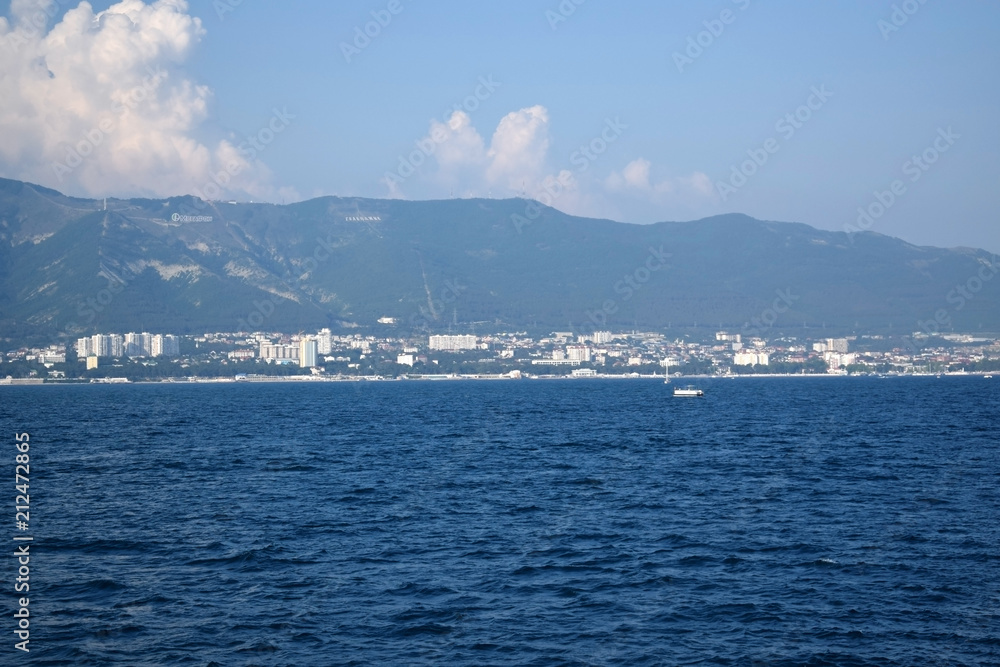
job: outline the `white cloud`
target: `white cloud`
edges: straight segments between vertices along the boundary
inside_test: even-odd
[[[211,90],[186,78],[180,67],[205,33],[199,19],[188,14],[186,0],[124,0],[97,14],[86,1],[69,10],[49,29],[46,20],[58,12],[54,0],[13,0],[10,20],[0,18],[0,127],[0,168],[6,176],[36,182],[69,192],[96,196],[110,194],[140,194],[164,196],[203,191],[216,175],[228,169],[221,192],[264,198],[275,195],[266,166],[222,137],[209,142],[199,139],[200,125],[208,118]]]
[[[627,188],[642,190],[647,190],[651,189],[650,180],[650,161],[643,158],[639,158],[630,163],[623,169],[621,174],[614,172],[608,177],[608,186],[614,190],[619,190]]]
[[[441,169],[447,171],[453,169],[485,164],[486,152],[483,139],[472,125],[470,117],[463,111],[455,111],[446,123],[432,122],[429,138],[438,145],[436,156]]]
[[[636,195],[656,201],[662,200],[669,196],[688,199],[713,198],[714,192],[710,178],[702,172],[694,172],[689,176],[667,179],[654,183],[651,176],[652,163],[647,159],[640,157],[627,164],[620,172],[612,172],[604,183],[610,192]]]
[[[507,114],[498,124],[488,148],[482,136],[472,124],[470,116],[465,111],[455,111],[444,122],[432,120],[428,134],[415,143],[412,151],[399,157],[399,162],[394,172],[388,172],[383,180],[391,197],[402,197],[404,184],[412,177],[432,183],[437,188],[449,188],[462,194],[484,194],[495,187],[504,197],[524,189],[534,193],[546,177],[549,150],[548,113],[544,106],[537,105]],[[436,170],[427,169],[425,164],[436,164]]]
[[[547,109],[539,105],[510,113],[501,120],[493,136],[488,156],[491,162],[485,176],[490,183],[503,185],[512,189],[518,189],[526,179],[533,182],[544,173],[549,146],[549,118]]]
[[[652,162],[642,156],[630,162],[620,171],[599,177],[595,168],[571,170],[552,163],[549,153],[551,147],[549,114],[545,106],[537,105],[509,113],[499,121],[488,147],[466,111],[456,111],[444,121],[431,121],[428,134],[413,145],[411,152],[401,155],[396,171],[387,173],[384,180],[390,197],[403,197],[405,192],[420,191],[425,197],[436,197],[448,192],[462,196],[483,196],[490,192],[503,197],[521,193],[573,215],[620,218],[625,215],[657,220],[666,211],[686,210],[700,211],[713,202],[715,195],[711,180],[702,172],[659,180],[654,179]]]
[[[711,179],[704,172],[694,172],[689,176],[678,179],[680,184],[689,191],[696,195],[707,198],[714,198],[715,192]]]

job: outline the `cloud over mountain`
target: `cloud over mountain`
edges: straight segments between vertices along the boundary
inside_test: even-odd
[[[481,196],[491,192],[500,196],[524,194],[571,214],[615,217],[620,214],[613,200],[640,200],[661,204],[667,202],[699,207],[713,200],[714,194],[710,179],[702,172],[653,182],[650,161],[641,157],[629,163],[619,172],[613,171],[602,177],[594,165],[617,137],[616,133],[600,135],[589,146],[597,145],[598,153],[594,154],[582,147],[561,164],[552,158],[552,124],[548,109],[540,104],[507,113],[499,122],[488,145],[466,111],[456,110],[444,121],[432,120],[427,135],[415,142],[413,151],[399,157],[397,170],[386,173],[383,180],[391,197],[403,199],[417,191],[428,197],[442,196],[448,192],[464,196]],[[609,130],[618,126],[609,119]]]
[[[616,192],[623,192],[656,200],[669,196],[680,197],[691,199],[712,199],[714,190],[711,180],[707,175],[701,172],[695,172],[688,176],[662,180],[654,183],[651,174],[652,163],[646,158],[638,158],[627,164],[620,172],[612,172],[606,180],[606,185],[609,190]]]
[[[268,171],[263,164],[225,138],[202,139],[201,126],[209,117],[210,89],[186,77],[182,66],[206,32],[199,19],[190,15],[185,0],[124,0],[98,13],[85,1],[56,19],[62,8],[53,0],[13,0],[9,18],[0,17],[0,132],[0,172],[72,192],[97,196],[113,193],[161,195],[207,191],[265,197],[273,192]]]

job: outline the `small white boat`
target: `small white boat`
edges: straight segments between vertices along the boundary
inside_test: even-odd
[[[993,375],[989,375],[989,374],[984,376],[984,379],[992,379],[993,377]]]
[[[675,388],[673,391],[673,397],[700,397],[704,396],[703,390],[694,387],[690,385],[684,388]]]

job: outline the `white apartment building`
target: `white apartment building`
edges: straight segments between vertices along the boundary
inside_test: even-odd
[[[79,359],[83,360],[90,356],[119,358],[124,357],[142,357],[175,356],[179,355],[179,336],[165,334],[133,333],[123,335],[117,334],[96,334],[92,336],[78,339],[75,345],[76,352]]]
[[[734,355],[734,365],[760,365],[764,366],[769,365],[769,356],[767,353],[757,352],[739,352]]]
[[[260,346],[260,358],[266,361],[279,361],[283,360],[298,361],[300,349],[298,345],[288,345],[276,344],[269,342],[262,342]]]
[[[320,330],[316,338],[317,344],[318,354],[323,355],[329,355],[332,351],[332,334],[330,329],[326,328]]]
[[[299,341],[299,366],[302,368],[314,368],[317,364],[318,342],[314,339],[308,338],[304,338]]]
[[[849,340],[845,338],[834,339],[830,338],[825,340],[822,342],[814,343],[812,347],[814,351],[819,353],[834,352],[845,354],[849,351]]]
[[[833,371],[856,363],[856,354],[842,354],[842,353],[829,350],[823,353],[824,360],[828,365],[828,369]]]
[[[429,337],[429,348],[432,350],[455,351],[462,350],[471,350],[476,349],[477,343],[477,338],[473,335],[433,335]]]

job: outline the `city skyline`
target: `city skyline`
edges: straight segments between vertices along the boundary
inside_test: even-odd
[[[858,335],[844,337],[744,335],[734,331],[719,331],[706,339],[673,338],[657,331],[596,331],[589,335],[555,331],[538,337],[522,332],[418,336],[335,334],[326,327],[314,333],[248,332],[222,332],[180,336],[169,334],[101,334],[80,338],[71,347],[88,372],[107,369],[105,359],[117,360],[168,357],[172,365],[184,372],[142,371],[140,377],[148,380],[202,376],[190,368],[218,366],[208,376],[233,380],[251,374],[258,379],[274,377],[260,371],[268,367],[290,366],[309,370],[313,379],[467,378],[506,379],[565,377],[589,378],[598,377],[651,377],[674,370],[676,375],[720,376],[812,374],[842,375],[970,373],[989,375],[999,369],[1000,338],[948,333],[936,338],[923,334],[901,337]],[[18,378],[34,381],[81,380],[64,346],[57,345],[8,352],[4,363],[35,362],[37,367],[20,367]],[[185,354],[179,349],[182,337],[195,343]],[[120,370],[110,377],[127,378],[135,371]],[[126,368],[113,362],[111,368]]]

